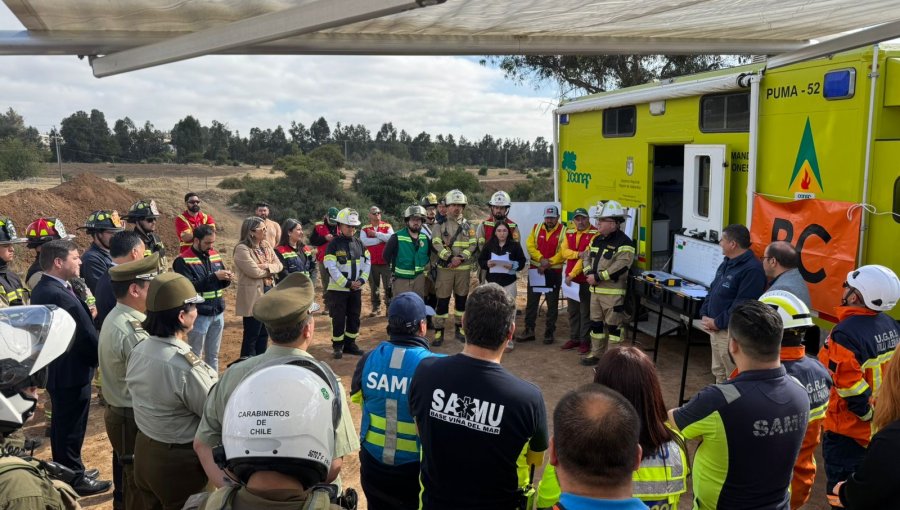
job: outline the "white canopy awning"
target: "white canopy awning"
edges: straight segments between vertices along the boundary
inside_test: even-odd
[[[281,54],[507,54],[724,53],[773,54],[796,51],[845,33],[882,25],[878,39],[900,37],[900,9],[894,0],[451,0],[433,6],[438,0],[69,0],[3,0],[27,31],[0,31],[0,55],[76,54],[101,57],[91,60],[96,75],[103,76],[212,53]]]

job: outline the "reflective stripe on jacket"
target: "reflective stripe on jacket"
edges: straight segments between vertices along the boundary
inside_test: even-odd
[[[591,243],[590,251],[583,258],[585,276],[593,274],[597,283],[589,287],[590,293],[609,295],[625,295],[628,282],[628,272],[634,260],[635,252],[634,242],[619,229],[607,236],[596,235]]]
[[[408,229],[404,228],[396,233],[397,245],[397,253],[394,263],[394,273],[397,278],[408,279],[413,279],[417,276],[424,273],[425,268],[429,262],[428,239],[426,236],[420,234],[417,240],[414,241],[410,236]]]
[[[189,279],[198,293],[204,298],[205,302],[197,304],[198,314],[206,316],[213,316],[222,313],[226,307],[223,297],[223,289],[231,285],[229,280],[219,280],[215,273],[225,268],[220,254],[211,248],[208,253],[198,253],[189,245],[173,263],[173,270]]]
[[[363,446],[373,457],[390,466],[419,462],[421,447],[414,420],[409,411],[408,394],[413,375],[422,359],[433,356],[424,340],[417,337],[401,338],[399,342],[394,340],[382,343],[360,361],[361,368],[354,375],[351,401],[362,405],[362,416],[360,428],[360,439]]]
[[[353,282],[359,280],[364,283],[368,280],[370,271],[370,261],[369,254],[359,239],[345,237],[339,234],[328,244],[324,261],[325,266],[328,270],[330,276],[327,290],[343,291],[348,292]]]
[[[550,263],[550,268],[557,270],[561,270],[563,266],[563,259],[561,255],[561,247],[560,245],[564,238],[563,233],[565,229],[560,222],[556,226],[552,231],[548,232],[544,223],[540,223],[535,225],[526,241],[526,245],[530,260],[530,266],[533,268],[538,268],[542,260],[549,259]]]
[[[819,354],[819,359],[831,374],[833,385],[823,427],[828,431],[851,437],[864,447],[868,445],[872,435],[870,422],[873,415],[871,401],[872,395],[877,393],[881,385],[884,368],[893,355],[900,337],[900,328],[894,319],[885,314],[858,307],[838,307],[840,321],[831,332]]]

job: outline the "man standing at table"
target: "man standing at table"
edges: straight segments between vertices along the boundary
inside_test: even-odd
[[[712,349],[711,370],[718,384],[724,383],[736,367],[728,354],[728,328],[731,312],[738,303],[747,300],[757,300],[765,290],[766,276],[761,263],[750,250],[750,233],[746,226],[739,224],[733,224],[724,228],[719,243],[722,248],[725,258],[718,268],[707,297],[700,310],[702,327],[709,333]]]

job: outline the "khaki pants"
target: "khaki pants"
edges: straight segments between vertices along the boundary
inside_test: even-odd
[[[384,303],[386,307],[389,307],[391,296],[391,273],[390,266],[386,264],[381,264],[375,265],[373,264],[370,269],[370,276],[368,282],[371,294],[371,303],[373,312],[380,310],[382,301],[379,288],[384,287]]]
[[[621,331],[619,327],[624,321],[624,295],[592,294],[590,300],[591,336],[591,356],[598,358],[605,353],[610,342],[617,344],[621,342]]]
[[[396,277],[392,284],[392,296],[397,296],[402,293],[407,292],[414,292],[424,299],[425,298],[426,284],[426,279],[424,274],[421,274],[412,279],[408,279]]]
[[[448,298],[452,295],[463,296],[467,296],[469,292],[470,280],[470,269],[460,269],[438,268],[437,281],[435,284],[436,292],[438,298]]]
[[[722,330],[714,332],[709,332],[712,352],[711,371],[715,378],[717,384],[725,382],[734,370],[735,366],[728,352],[729,338],[727,330]]]
[[[144,510],[144,501],[135,482],[134,463],[134,448],[138,429],[135,422],[132,408],[107,406],[105,411],[104,420],[107,433],[109,440],[121,466],[122,472],[122,491],[124,495],[125,510]]]

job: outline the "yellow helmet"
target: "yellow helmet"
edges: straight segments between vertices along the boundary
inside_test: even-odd
[[[429,193],[421,198],[420,205],[423,207],[433,207],[438,205],[438,199],[435,193]]]
[[[445,200],[447,205],[459,204],[462,205],[467,205],[467,199],[464,193],[457,189],[449,191],[446,195]]]
[[[359,213],[354,209],[348,208],[344,208],[339,211],[335,219],[337,223],[343,224],[351,226],[360,226]]]

